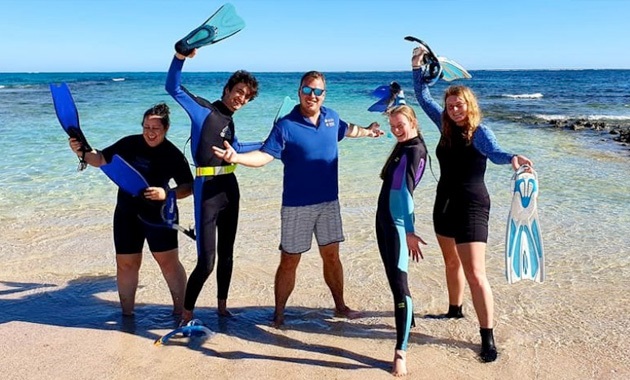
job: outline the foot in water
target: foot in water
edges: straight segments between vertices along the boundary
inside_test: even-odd
[[[392,370],[391,372],[393,376],[398,377],[407,376],[406,356],[406,352],[402,350],[396,350],[392,366]]]
[[[183,309],[182,311],[180,320],[179,325],[180,327],[183,326],[187,325],[193,318],[193,311],[191,310]]]
[[[436,319],[457,319],[464,318],[461,305],[449,305],[449,309],[447,313],[445,314],[429,314],[425,315],[425,318]]]
[[[232,317],[233,315],[227,308],[226,302],[228,302],[225,300],[218,300],[217,314],[221,317]]]
[[[271,325],[275,328],[279,328],[284,325],[284,314],[282,313],[283,314],[274,313],[273,320]]]
[[[346,306],[341,309],[335,309],[335,317],[351,319],[354,319],[361,318],[362,314],[360,311],[356,311],[351,309],[347,306]]]
[[[493,332],[493,328],[481,328],[480,331],[482,344],[481,345],[481,350],[479,356],[481,361],[487,363],[495,361],[498,357],[498,353],[494,341]]]

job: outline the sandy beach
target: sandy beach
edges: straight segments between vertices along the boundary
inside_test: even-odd
[[[363,317],[352,321],[333,317],[332,300],[321,274],[321,260],[314,249],[304,255],[298,271],[297,287],[289,301],[286,324],[281,330],[270,327],[273,304],[273,278],[278,260],[276,248],[279,225],[277,198],[266,202],[256,195],[269,190],[242,185],[243,201],[234,275],[229,302],[234,318],[218,318],[215,313],[215,281],[212,275],[201,295],[195,315],[217,334],[205,339],[176,337],[163,346],[154,346],[154,340],[175,327],[166,286],[150,253],[144,257],[135,318],[123,319],[119,310],[109,221],[110,211],[101,211],[93,223],[80,222],[89,216],[88,210],[79,211],[75,220],[54,228],[50,215],[35,223],[15,222],[16,228],[0,231],[3,246],[0,254],[7,259],[0,271],[0,379],[119,379],[138,378],[237,379],[389,379],[395,336],[391,298],[376,247],[372,224],[373,205],[362,196],[342,196],[343,214],[347,239],[341,246],[346,278],[346,300],[350,306],[363,311]],[[501,356],[496,363],[482,364],[477,359],[479,340],[477,321],[467,293],[464,305],[465,319],[449,321],[424,319],[423,314],[444,311],[446,300],[442,261],[424,209],[417,220],[418,232],[428,240],[424,261],[410,267],[410,286],[414,300],[417,327],[412,330],[408,355],[409,379],[624,379],[630,377],[630,348],[626,341],[629,328],[627,320],[628,298],[619,288],[627,288],[628,278],[611,267],[594,273],[565,273],[550,256],[548,280],[542,284],[523,282],[508,286],[502,274],[502,223],[491,219],[491,240],[488,247],[488,270],[496,301],[496,337]],[[195,265],[193,242],[181,236],[181,255],[188,274]],[[34,260],[22,252],[42,251]],[[553,250],[555,243],[551,238],[546,247]],[[74,263],[64,262],[63,257],[76,259]],[[182,217],[188,208],[184,202]]]

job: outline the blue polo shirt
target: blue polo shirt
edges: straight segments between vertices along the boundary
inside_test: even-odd
[[[333,110],[322,106],[317,126],[300,113],[299,104],[290,113],[277,121],[260,150],[282,160],[284,167],[282,205],[291,207],[312,205],[337,200],[338,196],[338,141],[344,138],[349,124],[340,119],[338,114]]]

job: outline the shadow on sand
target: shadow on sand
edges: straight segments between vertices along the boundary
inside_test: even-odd
[[[201,319],[205,326],[216,332],[251,342],[343,358],[343,361],[300,358],[292,356],[274,356],[242,351],[219,351],[211,348],[200,339],[179,337],[169,340],[168,345],[186,346],[207,355],[230,359],[254,359],[287,362],[342,369],[379,368],[389,372],[391,363],[342,348],[304,341],[287,336],[289,331],[362,339],[385,339],[395,341],[395,326],[382,323],[381,319],[391,317],[393,312],[373,311],[362,311],[362,318],[350,320],[336,318],[331,310],[300,307],[289,307],[285,314],[285,324],[281,329],[271,328],[273,306],[232,308],[233,317],[219,317],[212,308],[196,308],[195,317]],[[64,327],[118,331],[146,338],[150,344],[177,325],[177,320],[171,314],[171,305],[138,304],[134,317],[122,317],[118,302],[103,299],[98,295],[108,292],[116,292],[115,278],[111,276],[92,276],[71,280],[63,289],[53,284],[21,283],[0,281],[4,289],[0,291],[0,324],[16,321]],[[412,331],[410,341],[417,344],[434,344],[473,349],[476,345],[451,339],[441,339]]]

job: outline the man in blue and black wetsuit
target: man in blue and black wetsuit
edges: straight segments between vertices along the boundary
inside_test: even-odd
[[[191,320],[196,301],[205,282],[214,268],[215,258],[217,258],[217,282],[218,314],[224,316],[230,316],[226,303],[233,269],[233,250],[238,220],[240,192],[234,171],[236,166],[217,158],[213,153],[211,147],[217,145],[221,146],[225,140],[241,153],[261,148],[261,143],[239,143],[236,137],[232,114],[257,96],[258,83],[255,77],[246,71],[240,70],[232,75],[224,87],[221,99],[211,103],[203,98],[193,95],[181,85],[181,72],[186,56],[176,53],[168,72],[166,84],[166,90],[187,112],[191,120],[191,146],[193,158],[196,168],[196,176],[194,184],[195,218],[198,258],[196,266],[188,279],[181,323]],[[196,53],[196,49],[187,57],[192,58]]]
[[[324,74],[312,70],[303,75],[298,92],[300,103],[287,115],[278,119],[261,149],[243,155],[229,144],[217,145],[214,149],[217,156],[228,162],[254,167],[262,166],[277,158],[281,159],[284,165],[283,191],[281,215],[281,260],[275,276],[275,304],[274,325],[278,326],[284,323],[284,309],[295,284],[296,271],[302,253],[310,250],[313,234],[315,234],[323,262],[325,280],[332,293],[337,315],[353,318],[358,314],[346,306],[343,295],[343,270],[339,257],[339,242],[344,241],[338,198],[338,142],[345,137],[377,137],[382,135],[378,123],[372,123],[367,129],[341,120],[334,110],[322,106],[326,91]]]

